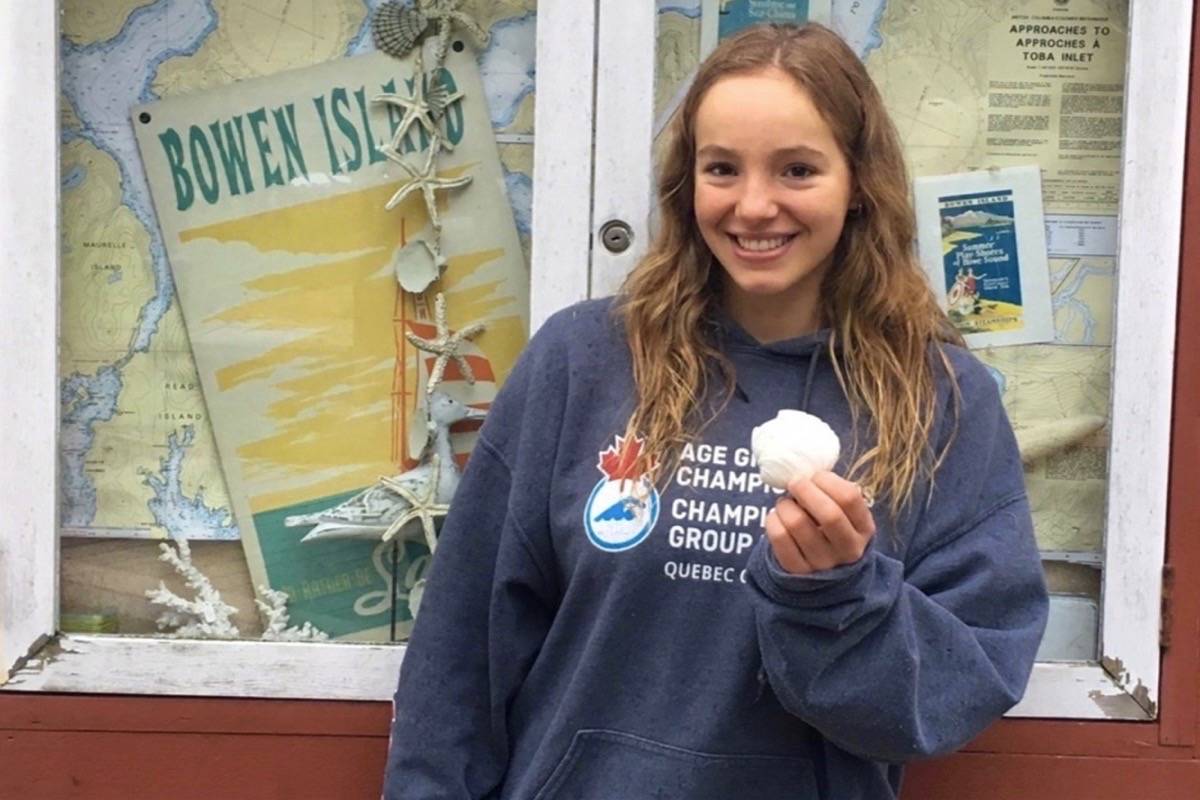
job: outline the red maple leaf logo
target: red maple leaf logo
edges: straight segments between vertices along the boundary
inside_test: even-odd
[[[615,444],[610,446],[604,451],[600,453],[599,461],[597,465],[601,472],[611,481],[622,480],[635,480],[642,477],[642,470],[637,468],[637,462],[642,450],[643,440],[637,437],[627,440],[623,436],[617,435]]]

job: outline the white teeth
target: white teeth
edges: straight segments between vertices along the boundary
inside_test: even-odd
[[[737,236],[735,238],[738,246],[745,250],[754,251],[767,251],[779,248],[789,241],[791,237],[779,237],[767,239],[754,239]]]

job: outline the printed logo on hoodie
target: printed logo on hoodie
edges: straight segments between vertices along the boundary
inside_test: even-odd
[[[618,435],[613,444],[599,453],[597,467],[603,476],[591,492],[584,510],[584,526],[590,541],[603,551],[618,552],[633,548],[646,538],[654,527],[659,516],[660,500],[658,492],[649,477],[636,467],[643,443],[639,436],[629,441]]]

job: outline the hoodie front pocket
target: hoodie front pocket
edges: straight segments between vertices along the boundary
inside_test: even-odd
[[[664,744],[630,734],[607,730],[578,730],[568,750],[534,800],[728,800],[745,797],[761,800],[814,800],[818,797],[812,763],[806,759],[764,755],[741,755],[705,753]]]

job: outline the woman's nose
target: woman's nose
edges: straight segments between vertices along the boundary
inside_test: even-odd
[[[742,190],[737,200],[736,213],[738,217],[747,220],[759,220],[774,217],[778,212],[778,206],[776,202],[769,182],[759,177],[748,176],[743,183]]]

